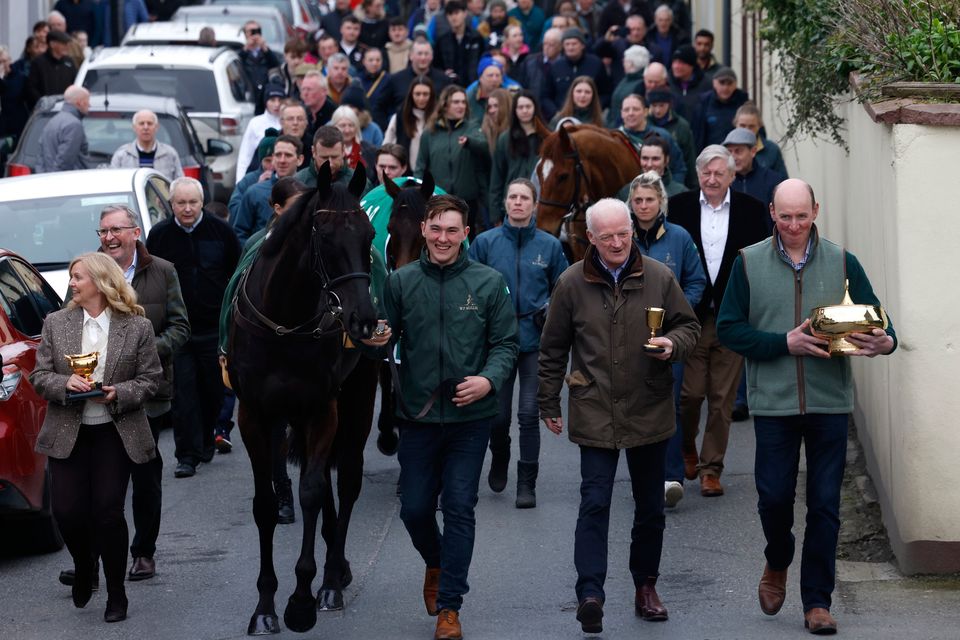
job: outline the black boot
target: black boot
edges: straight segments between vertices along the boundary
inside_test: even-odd
[[[295,522],[295,515],[291,479],[286,479],[274,482],[274,487],[278,500],[278,524],[291,524]]]
[[[492,491],[499,493],[505,489],[507,482],[508,470],[510,455],[510,439],[507,435],[505,439],[501,436],[495,434],[491,436],[490,450],[491,452],[491,464],[488,479],[488,483]]]
[[[517,461],[517,490],[516,507],[522,509],[536,507],[536,495],[535,491],[538,472],[538,462]]]

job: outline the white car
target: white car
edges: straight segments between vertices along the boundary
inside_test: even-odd
[[[300,34],[305,35],[319,29],[320,10],[307,0],[204,0],[204,5],[225,6],[231,6],[238,13],[242,13],[252,6],[261,7],[273,7],[280,11],[283,15],[296,29]]]
[[[243,69],[237,53],[226,47],[136,45],[103,49],[81,66],[75,82],[97,93],[137,93],[175,98],[183,107],[193,124],[201,143],[205,148],[211,139],[220,139],[233,146],[232,153],[220,156],[208,156],[207,161],[213,172],[215,199],[226,202],[236,182],[236,162],[242,135],[254,113],[254,88]]]
[[[213,29],[217,46],[226,46],[236,50],[242,49],[246,43],[246,37],[243,31],[242,25],[226,23],[208,23],[200,21],[173,21],[169,22],[149,22],[136,24],[130,27],[121,42],[121,46],[136,45],[174,45],[197,46],[201,30],[208,27]]]
[[[143,241],[154,225],[173,215],[169,203],[169,181],[154,169],[97,169],[49,173],[0,179],[0,246],[15,252],[33,264],[61,297],[65,297],[69,279],[67,268],[71,260],[79,254],[100,249],[98,234],[100,212],[107,204],[124,204],[139,214]]]
[[[210,5],[180,7],[170,19],[174,22],[184,22],[190,25],[227,24],[241,28],[249,20],[255,20],[261,25],[262,35],[268,46],[279,55],[282,55],[285,42],[298,34],[291,22],[275,7],[267,5],[254,6]]]

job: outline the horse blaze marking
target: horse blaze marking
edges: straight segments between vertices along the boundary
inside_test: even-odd
[[[553,161],[548,159],[543,162],[542,169],[543,180],[546,181],[553,167]]]

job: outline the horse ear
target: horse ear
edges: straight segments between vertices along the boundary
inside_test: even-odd
[[[570,152],[573,148],[573,144],[572,142],[566,126],[561,125],[557,131],[560,140],[561,148],[564,152]]]
[[[319,194],[324,198],[328,197],[331,189],[331,178],[330,165],[329,161],[324,161],[317,171],[317,189]]]
[[[384,176],[383,184],[386,192],[391,199],[396,199],[400,192],[401,187],[400,187],[391,179]]]
[[[425,169],[420,190],[425,202],[428,199],[433,196],[435,188],[435,181],[430,171]]]
[[[347,189],[358,199],[360,198],[366,185],[366,169],[363,162],[358,162]]]

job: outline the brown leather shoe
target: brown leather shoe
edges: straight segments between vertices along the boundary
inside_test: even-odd
[[[655,586],[657,581],[656,577],[648,577],[636,592],[635,601],[635,610],[637,615],[643,619],[649,621],[665,621],[669,618],[667,610],[663,605],[656,591]]]
[[[700,477],[701,483],[701,495],[704,497],[716,497],[724,495],[724,489],[717,476],[709,475],[704,475]]]
[[[423,589],[423,596],[426,609],[430,616],[438,616],[437,605],[441,568],[435,568],[427,567],[425,573]]]
[[[576,618],[581,624],[583,633],[602,633],[603,603],[598,597],[589,596],[585,598],[579,603],[576,614]]]
[[[779,571],[772,570],[768,564],[765,566],[763,574],[759,584],[758,591],[759,601],[761,610],[766,614],[771,616],[777,614],[783,605],[786,593],[787,573],[786,569]]]
[[[155,576],[155,563],[154,559],[145,557],[138,557],[134,559],[128,578],[131,581],[138,581],[148,579]]]
[[[462,640],[463,637],[461,625],[459,619],[458,612],[450,609],[442,609],[439,613],[434,640]]]
[[[837,623],[828,610],[824,608],[813,608],[804,613],[804,625],[812,635],[832,635],[837,633]]]
[[[696,480],[698,473],[697,467],[699,463],[699,455],[695,449],[691,451],[684,450],[683,454],[684,464],[684,475],[687,480]]]

